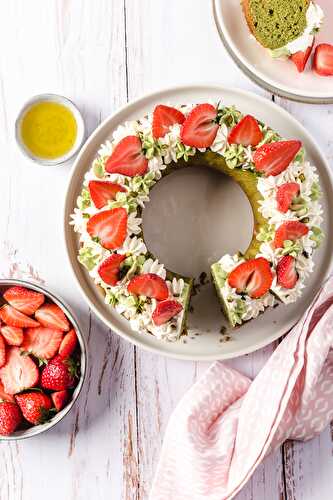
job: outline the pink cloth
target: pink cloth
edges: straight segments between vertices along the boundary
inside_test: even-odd
[[[220,362],[215,363],[182,399],[170,419],[165,437],[161,456],[151,494],[150,500],[224,500],[233,498],[247,482],[261,461],[287,439],[307,440],[320,433],[333,418],[333,325],[333,276],[323,286],[313,302],[299,322],[277,348],[265,366],[253,381]]]

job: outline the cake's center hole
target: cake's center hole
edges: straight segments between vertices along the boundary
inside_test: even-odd
[[[197,277],[202,271],[209,272],[210,265],[226,253],[233,254],[239,251],[245,252],[251,240],[253,231],[253,219],[252,210],[248,199],[236,182],[227,176],[208,168],[190,167],[173,173],[160,180],[150,193],[150,201],[144,210],[143,217],[143,226],[145,243],[154,256],[170,270],[188,276]]]

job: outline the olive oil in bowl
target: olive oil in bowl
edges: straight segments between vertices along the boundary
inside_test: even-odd
[[[47,95],[36,96],[25,105],[18,118],[16,124],[16,137],[19,145],[25,154],[35,161],[45,165],[54,165],[66,162],[77,152],[83,142],[84,134],[84,124],[81,114],[71,101],[63,97],[54,95],[47,94]]]

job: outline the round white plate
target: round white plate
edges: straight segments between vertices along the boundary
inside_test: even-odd
[[[227,50],[237,65],[244,73],[258,84],[271,92],[296,101],[314,103],[333,103],[333,77],[320,77],[313,72],[309,61],[305,71],[300,74],[292,62],[288,60],[273,60],[268,53],[250,34],[242,9],[240,0],[212,0],[215,20],[220,36]],[[325,20],[321,31],[316,37],[316,43],[333,43],[333,2],[329,0],[315,0],[325,11]]]
[[[332,180],[328,166],[318,147],[306,130],[287,112],[270,101],[253,94],[238,90],[232,90],[216,85],[203,85],[172,88],[148,95],[126,106],[104,121],[89,138],[81,151],[74,164],[66,196],[64,215],[65,240],[70,263],[76,281],[90,307],[106,325],[126,339],[144,348],[164,355],[190,360],[210,360],[232,358],[255,350],[268,344],[288,331],[301,315],[328,273],[331,261],[333,198]],[[242,112],[253,114],[287,138],[297,138],[302,140],[311,160],[318,168],[324,193],[323,202],[325,213],[324,229],[327,236],[321,248],[315,255],[316,269],[309,280],[303,296],[296,304],[286,306],[282,305],[266,312],[260,317],[233,331],[229,329],[230,341],[225,341],[220,332],[221,326],[225,324],[212,284],[201,286],[199,292],[192,300],[194,311],[189,316],[191,331],[185,342],[168,343],[160,341],[150,335],[137,334],[130,329],[129,323],[104,302],[102,295],[77,260],[78,238],[68,223],[82,185],[83,177],[96,155],[100,145],[111,136],[116,127],[126,121],[142,117],[160,103],[183,103],[206,102],[211,99],[220,100],[227,105],[235,104]],[[196,276],[202,271],[209,271],[209,265],[225,253],[245,250],[250,240],[252,231],[252,216],[248,201],[238,186],[224,176],[205,169],[192,168],[174,173],[161,180],[151,192],[151,201],[144,211],[143,222],[145,237],[148,246],[163,263],[172,270]]]

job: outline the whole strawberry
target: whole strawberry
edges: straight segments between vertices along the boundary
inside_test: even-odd
[[[19,407],[15,403],[9,402],[0,402],[0,435],[6,436],[12,434],[17,428],[20,424],[22,420],[21,413]]]
[[[34,425],[45,423],[51,416],[49,411],[52,405],[51,401],[49,397],[43,393],[39,392],[32,391],[26,393],[20,394],[16,396],[16,401],[20,408],[25,419],[29,422]]]
[[[76,363],[70,358],[63,359],[62,356],[58,355],[52,359],[42,371],[41,380],[41,384],[43,388],[56,391],[61,391],[73,387],[75,384],[76,373],[77,367]]]

